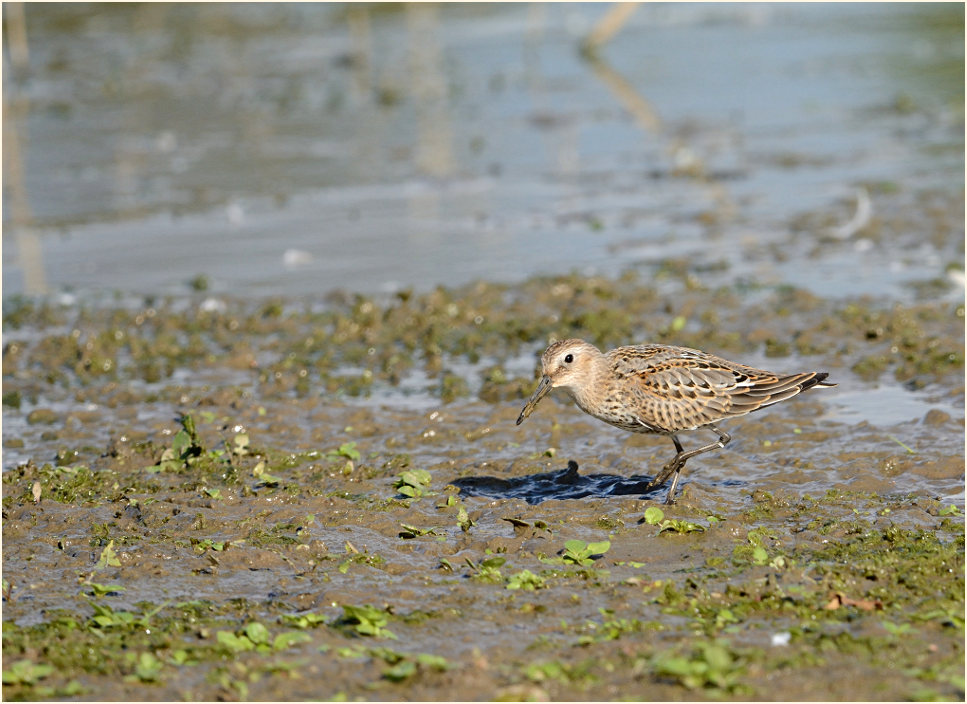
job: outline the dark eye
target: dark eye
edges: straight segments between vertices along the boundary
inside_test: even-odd
[[[573,362],[573,355],[569,353],[564,357],[564,361],[567,365]]]

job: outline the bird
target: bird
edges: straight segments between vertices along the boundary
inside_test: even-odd
[[[630,432],[670,436],[678,452],[645,487],[646,492],[659,488],[673,476],[664,504],[673,504],[677,485],[686,461],[694,456],[725,447],[732,437],[717,427],[719,422],[744,415],[790,398],[814,386],[837,386],[827,380],[827,372],[805,372],[783,375],[741,364],[692,348],[660,344],[649,344],[622,346],[603,353],[595,346],[581,339],[566,339],[552,343],[542,354],[542,376],[536,389],[521,411],[516,423],[520,425],[552,389],[562,388],[582,411],[608,424]],[[678,434],[707,428],[719,436],[715,442],[685,451]]]

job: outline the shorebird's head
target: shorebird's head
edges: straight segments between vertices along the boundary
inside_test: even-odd
[[[542,356],[542,377],[537,388],[522,410],[517,420],[518,425],[531,413],[542,398],[553,388],[564,388],[573,396],[575,392],[588,384],[593,376],[593,372],[596,361],[601,357],[601,352],[591,344],[579,339],[569,339],[556,342],[547,348]]]

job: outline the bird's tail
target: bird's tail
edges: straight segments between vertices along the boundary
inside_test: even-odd
[[[742,393],[731,397],[733,407],[748,406],[750,411],[777,403],[792,397],[815,386],[829,387],[837,384],[825,381],[828,376],[827,372],[804,372],[802,373],[757,382]]]

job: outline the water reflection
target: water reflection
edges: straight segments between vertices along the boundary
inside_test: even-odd
[[[963,8],[898,6],[589,5],[147,4],[3,6],[9,71],[4,76],[5,202],[7,293],[70,287],[184,293],[185,282],[202,272],[225,292],[301,294],[338,286],[360,290],[461,283],[473,278],[504,279],[575,269],[614,274],[630,266],[648,270],[671,258],[687,260],[727,282],[748,278],[808,285],[822,271],[822,291],[854,291],[853,235],[832,247],[816,248],[825,226],[804,233],[790,225],[804,213],[836,209],[843,196],[871,183],[892,183],[901,196],[915,188],[961,189],[963,167]],[[858,285],[869,292],[903,295],[902,281],[889,264],[906,243],[894,239],[863,255],[872,273]],[[955,231],[938,244],[933,262],[960,258]],[[924,263],[901,276],[944,276],[936,264]],[[868,189],[878,215],[877,191]]]
[[[23,279],[22,288],[27,295],[39,295],[47,293],[47,287],[41,240],[34,228],[32,211],[24,177],[23,146],[27,139],[25,118],[29,110],[29,100],[25,97],[15,97],[8,101],[5,91],[3,106],[3,161],[5,190],[4,196],[8,203],[4,215],[9,226],[4,230],[11,230],[15,238],[17,255]],[[10,49],[13,55],[20,54],[20,58],[11,62],[26,60],[26,45],[20,50]]]

